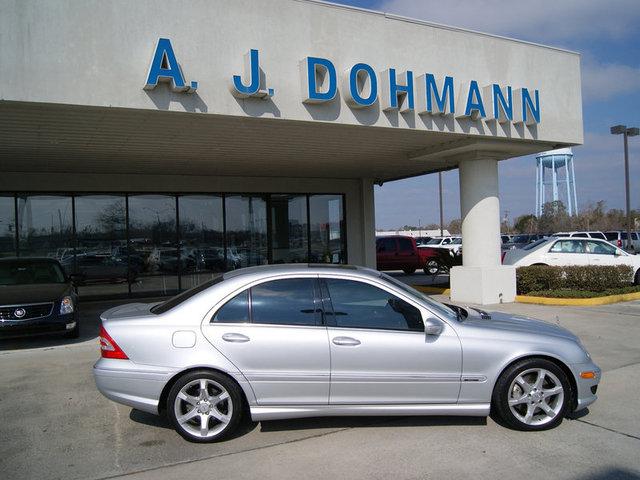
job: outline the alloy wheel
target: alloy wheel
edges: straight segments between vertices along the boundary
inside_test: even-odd
[[[554,420],[561,412],[564,402],[564,390],[560,381],[555,374],[544,368],[532,368],[519,373],[511,383],[508,392],[508,404],[512,414],[522,423],[533,426],[542,426]]]
[[[175,398],[174,411],[177,422],[182,429],[194,436],[205,439],[218,435],[229,425],[233,414],[233,403],[229,393],[220,383],[208,378],[201,378],[189,382],[182,387]]]

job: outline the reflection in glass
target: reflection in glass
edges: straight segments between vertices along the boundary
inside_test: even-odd
[[[300,196],[290,195],[271,195],[272,252],[273,263],[295,263],[308,261],[307,208],[307,195]]]
[[[179,206],[180,251],[182,266],[182,274],[181,285],[182,289],[188,289],[210,279],[215,272],[223,272],[229,270],[226,264],[224,252],[223,207],[222,197],[213,195],[185,195],[178,198]]]
[[[310,221],[310,234],[311,252],[310,263],[346,263],[346,257],[343,208],[343,195],[311,195],[309,199]]]
[[[255,265],[267,264],[267,236],[266,203],[264,197],[254,196],[233,195],[225,198],[227,238],[227,260],[230,268],[238,268]]]
[[[40,195],[18,196],[18,222],[20,255],[32,257],[48,257],[55,258],[61,262],[67,273],[71,273],[72,269],[74,249],[73,250],[72,203],[71,197],[64,196]]]
[[[76,249],[75,270],[78,275],[79,293],[83,295],[110,294],[122,294],[128,292],[127,280],[135,281],[141,269],[140,263],[133,262],[129,269],[126,245],[126,205],[124,196],[93,195],[75,197],[75,214],[77,245]]]
[[[0,196],[0,257],[13,257],[16,255],[15,236],[15,205],[13,196]]]
[[[139,277],[131,286],[132,292],[156,292],[160,294],[167,294],[177,289],[177,277],[160,277],[152,279],[144,279],[140,277],[151,275],[175,275],[179,269],[179,263],[185,262],[178,256],[176,222],[176,204],[174,196],[162,195],[137,195],[129,197],[129,261],[139,269]]]

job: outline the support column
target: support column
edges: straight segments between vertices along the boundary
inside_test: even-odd
[[[460,196],[462,224],[462,236],[463,266],[452,268],[450,277],[451,285],[451,299],[458,302],[484,304],[514,302],[516,290],[515,266],[501,266],[500,217],[500,210],[498,194],[498,176],[497,159],[470,159],[461,161],[459,165]]]
[[[362,261],[361,265],[376,269],[375,230],[375,210],[374,185],[372,179],[361,179],[360,183],[361,195],[362,241],[361,249],[362,255]]]

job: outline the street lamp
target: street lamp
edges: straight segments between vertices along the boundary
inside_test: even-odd
[[[631,235],[631,225],[630,202],[629,166],[628,153],[628,136],[636,136],[640,134],[640,129],[636,127],[627,128],[626,125],[617,125],[610,128],[611,134],[622,134],[624,139],[624,149],[625,171],[625,182],[626,204],[627,234],[627,248],[630,249],[632,244]]]

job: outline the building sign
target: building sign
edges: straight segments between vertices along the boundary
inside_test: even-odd
[[[367,109],[378,103],[384,111],[415,112],[421,115],[439,115],[501,123],[511,123],[531,125],[541,123],[540,92],[524,87],[514,88],[510,85],[493,84],[480,86],[476,80],[470,79],[462,83],[450,76],[438,77],[431,73],[424,73],[417,76],[410,70],[400,72],[392,67],[378,73],[370,64],[357,63],[340,73],[330,59],[308,56],[299,62],[301,97],[303,103],[319,104],[334,101],[339,89],[347,104],[353,109]],[[194,93],[198,87],[198,81],[186,81],[169,39],[161,38],[157,43],[148,72],[144,89],[152,90],[161,82],[167,82],[175,92]],[[261,68],[258,50],[252,49],[244,56],[244,72],[230,76],[229,87],[231,94],[238,98],[251,97],[265,99],[273,97],[277,89],[267,86],[267,75]]]

